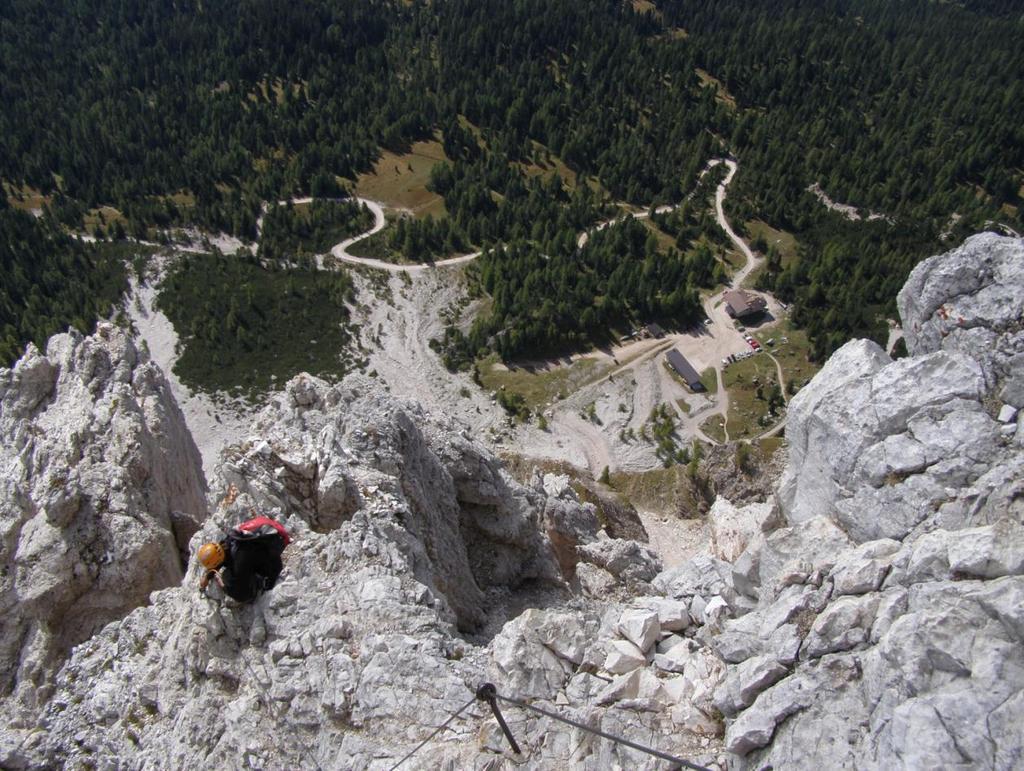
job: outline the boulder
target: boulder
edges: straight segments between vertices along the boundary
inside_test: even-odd
[[[660,559],[655,552],[648,547],[635,541],[616,539],[611,539],[594,542],[577,548],[581,560],[604,569],[621,581],[626,582],[648,582],[657,576],[662,567]]]
[[[627,610],[619,617],[618,630],[621,635],[631,642],[645,655],[659,638],[661,633],[661,628],[658,612],[643,610]]]
[[[772,503],[754,503],[738,508],[720,495],[715,501],[708,513],[708,518],[711,528],[711,550],[714,557],[727,562],[734,562],[743,553],[751,539],[761,532],[762,527],[772,514],[773,507]]]
[[[728,563],[713,557],[701,554],[678,566],[657,574],[652,583],[655,590],[667,597],[680,600],[693,598],[694,596],[709,597],[719,594],[731,587],[732,577],[732,570]],[[691,610],[691,617],[697,617]]]
[[[817,616],[804,643],[802,654],[808,658],[813,658],[829,653],[850,649],[868,640],[880,600],[876,594],[863,597],[840,597]]]
[[[647,662],[644,652],[638,646],[626,640],[612,640],[608,647],[608,654],[603,668],[613,674],[624,674],[645,666]]]

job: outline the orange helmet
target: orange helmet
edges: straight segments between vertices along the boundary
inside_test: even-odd
[[[225,552],[224,548],[220,543],[210,542],[201,546],[197,554],[197,558],[200,564],[208,570],[215,570],[221,566],[225,559]]]

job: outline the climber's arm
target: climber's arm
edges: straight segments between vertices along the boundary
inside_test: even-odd
[[[220,571],[209,570],[200,578],[199,588],[201,593],[205,591],[212,577],[221,589],[224,589],[223,580],[219,572]]]

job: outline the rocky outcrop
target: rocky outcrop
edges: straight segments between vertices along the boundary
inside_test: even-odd
[[[0,369],[0,567],[0,692],[10,724],[22,724],[51,694],[55,671],[71,647],[89,638],[105,624],[146,603],[151,591],[181,583],[187,542],[205,517],[204,484],[198,452],[161,371],[138,351],[126,333],[102,323],[92,338],[73,332],[52,337],[44,355],[31,344],[12,369]]]
[[[1021,334],[1024,321],[1024,289],[1020,278],[1024,271],[1024,253],[1020,240],[986,233],[970,237],[959,249],[924,261],[915,269],[897,298],[908,350],[914,356],[936,352],[961,353],[977,362],[984,374],[986,390],[999,400],[1018,409],[1024,407],[1024,352],[1021,345]]]
[[[353,377],[335,388],[308,376],[298,376],[282,393],[275,395],[253,424],[251,441],[226,454],[220,476],[221,486],[239,491],[231,511],[253,507],[305,522],[313,532],[331,533],[359,512],[395,526],[395,539],[407,552],[411,573],[451,607],[460,628],[471,631],[486,618],[485,592],[492,587],[513,587],[531,580],[558,582],[560,574],[547,532],[574,544],[595,539],[597,518],[567,490],[556,498],[512,481],[496,458],[462,436],[457,426],[431,418],[418,407],[383,397],[369,379]]]
[[[223,604],[197,596],[193,571],[182,586],[153,594],[152,601],[79,645],[59,674],[56,692],[35,724],[0,734],[0,762],[4,767],[118,765],[146,768],[182,767],[198,761],[215,767],[350,768],[389,766],[470,698],[479,683],[492,678],[504,694],[568,708],[571,716],[625,735],[666,734],[674,725],[670,707],[688,703],[693,684],[712,671],[710,660],[673,658],[691,677],[665,689],[653,663],[656,645],[690,627],[687,609],[666,601],[632,611],[643,617],[639,626],[618,606],[593,603],[576,609],[528,610],[506,625],[486,646],[473,633],[501,598],[535,596],[537,603],[568,599],[553,533],[575,550],[599,543],[613,544],[612,553],[643,546],[628,541],[600,540],[595,511],[552,477],[532,489],[513,482],[493,456],[461,436],[457,426],[385,397],[366,378],[352,377],[337,387],[300,375],[265,407],[244,444],[227,453],[210,502],[216,508],[210,522],[192,539],[192,548],[258,509],[282,520],[294,535],[279,585],[252,605]],[[559,768],[576,760],[654,769],[654,764],[611,745],[568,734],[547,720],[514,723],[538,768]],[[507,751],[481,704],[418,757],[420,767],[472,764],[477,757]],[[635,684],[611,688],[616,673],[604,668],[611,645],[631,643],[640,628],[644,671]],[[679,714],[709,734],[689,734],[667,747],[716,757],[710,685],[699,693],[705,712]],[[619,565],[612,555],[606,564],[631,581],[637,566]],[[652,578],[659,566],[651,563],[640,578]]]
[[[758,601],[754,611],[731,617],[702,637],[730,666],[716,694],[716,703],[727,717],[726,744],[737,767],[1014,767],[1024,762],[1024,742],[1019,719],[1024,701],[1024,633],[1020,605],[1024,592],[1024,424],[1018,419],[1016,396],[1024,337],[1020,322],[1024,299],[1024,241],[987,235],[972,238],[958,250],[923,262],[911,275],[899,301],[911,357],[893,362],[873,342],[853,341],[836,353],[815,379],[791,401],[787,427],[791,455],[778,494],[785,526],[752,540],[733,566],[733,584]]]
[[[1023,487],[1016,393],[1024,379],[1024,283],[1024,251],[1019,240],[987,234],[971,238],[958,250],[924,261],[912,274],[898,299],[912,356],[893,363],[879,347],[867,341],[853,341],[838,351],[815,378],[814,387],[802,390],[790,403],[787,428],[791,457],[778,493],[781,506],[789,521],[798,522],[826,513],[859,542],[883,538],[901,539],[936,528],[986,523],[1011,512]]]

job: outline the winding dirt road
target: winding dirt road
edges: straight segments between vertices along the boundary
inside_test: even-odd
[[[344,240],[331,248],[330,253],[334,258],[347,264],[372,268],[397,273],[419,273],[445,267],[461,265],[470,262],[480,256],[480,251],[423,264],[398,264],[372,258],[358,257],[347,250],[355,244],[379,232],[385,227],[386,221],[383,204],[368,198],[354,197],[346,200],[354,200],[366,206],[374,216],[374,224],[369,230]],[[733,278],[732,286],[738,286],[757,265],[756,257],[746,244],[735,234],[725,217],[723,207],[725,190],[738,169],[736,162],[730,159],[712,159],[702,172],[701,176],[723,162],[730,170],[716,190],[716,214],[718,222],[747,259],[747,263]],[[581,247],[585,245],[591,233],[605,228],[625,218],[621,216],[600,223],[579,234],[577,244]],[[655,213],[669,213],[679,205],[663,205],[655,208]],[[311,196],[291,199],[291,204],[303,204],[312,202]],[[627,215],[639,219],[649,218],[649,210]],[[262,230],[263,214],[257,220],[257,240]],[[318,255],[317,262],[319,267],[324,268],[323,259],[326,255]],[[290,201],[280,201],[278,205],[286,205]],[[269,204],[264,204],[263,209],[264,214]]]
[[[393,272],[419,273],[442,267],[459,265],[472,261],[480,255],[479,251],[426,264],[397,264],[371,258],[358,257],[347,252],[351,246],[375,234],[384,228],[386,222],[384,212],[381,204],[370,199],[356,197],[355,200],[366,206],[373,214],[375,219],[373,227],[368,231],[345,240],[331,248],[330,254],[339,261],[349,264],[367,267]],[[322,266],[322,255],[317,262]]]

